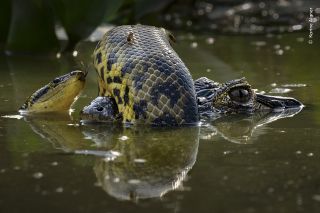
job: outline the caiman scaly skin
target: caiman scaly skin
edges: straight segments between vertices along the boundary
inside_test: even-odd
[[[94,64],[98,74],[99,92],[99,96],[106,96],[115,99],[119,113],[122,118],[123,122],[134,123],[139,122],[164,125],[178,125],[198,122],[199,118],[198,109],[193,81],[189,71],[185,65],[171,46],[174,38],[169,32],[162,28],[157,28],[152,26],[136,25],[129,25],[116,27],[106,33],[102,39],[98,44],[94,52]]]

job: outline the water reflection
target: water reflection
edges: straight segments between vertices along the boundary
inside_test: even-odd
[[[233,143],[242,144],[248,144],[253,143],[259,140],[259,137],[266,133],[268,130],[266,124],[279,120],[279,119],[292,117],[300,112],[303,108],[295,108],[277,112],[264,112],[256,113],[249,115],[245,114],[241,114],[231,115],[213,119],[212,121],[208,120],[203,122],[203,127],[201,130],[201,139],[211,139],[212,136],[219,135],[228,141]]]
[[[96,160],[93,166],[99,185],[110,195],[116,198],[124,200],[134,200],[148,198],[160,197],[172,190],[182,187],[182,182],[196,161],[199,139],[199,127],[173,128],[155,128],[140,126],[126,128],[113,125],[103,124],[92,124],[80,125],[75,122],[66,114],[33,116],[24,117],[34,132],[46,140],[53,144],[54,147],[68,153],[77,154],[94,155]]]
[[[95,164],[94,169],[96,175],[99,183],[106,192],[114,197],[127,200],[135,200],[141,198],[145,198],[160,197],[169,191],[180,187],[188,172],[195,163],[197,154],[199,138],[199,127],[193,127],[191,128],[169,129],[135,128],[135,130],[131,129],[124,129],[123,134],[127,136],[127,140],[118,139],[112,150],[120,152],[120,155],[114,160],[110,160],[110,158],[98,159]]]
[[[206,120],[201,127],[165,128],[155,128],[143,126],[123,127],[122,125],[106,124],[82,124],[75,120],[68,114],[46,114],[29,116],[25,115],[25,120],[30,126],[34,132],[53,145],[56,149],[70,154],[93,155],[96,159],[93,168],[99,186],[111,196],[123,200],[135,200],[139,199],[160,197],[170,191],[178,188],[182,188],[182,184],[187,174],[194,165],[196,160],[199,142],[199,138],[206,139],[213,139],[212,136],[219,135],[231,142],[243,144],[252,143],[258,140],[261,135],[268,130],[265,124],[270,123],[282,118],[290,117],[298,113],[302,109],[297,109],[274,113],[258,113],[251,115],[235,115],[223,117],[213,120]]]

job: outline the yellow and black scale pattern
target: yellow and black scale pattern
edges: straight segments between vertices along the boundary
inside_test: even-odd
[[[194,86],[192,78],[187,68],[177,54],[172,48],[170,43],[173,39],[172,35],[162,28],[157,28],[152,26],[136,25],[129,25],[116,27],[106,33],[102,39],[98,44],[94,52],[94,64],[98,74],[99,88],[99,95],[114,98],[117,104],[119,113],[122,117],[124,122],[136,123],[142,121],[145,123],[178,125],[198,122],[199,116]]]

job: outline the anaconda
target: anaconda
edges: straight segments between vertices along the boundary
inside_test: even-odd
[[[84,120],[107,121],[119,121],[131,123],[146,123],[158,125],[179,125],[197,123],[201,115],[211,115],[231,113],[251,112],[266,110],[282,109],[303,106],[300,102],[292,98],[267,96],[256,93],[245,79],[234,80],[221,84],[205,78],[201,78],[193,81],[189,71],[172,47],[175,40],[171,33],[164,29],[151,26],[139,25],[117,26],[106,33],[94,50],[94,65],[98,75],[99,97],[95,100],[80,113]],[[22,109],[29,111],[36,102],[34,99],[28,99]],[[46,93],[42,92],[41,96],[46,97]],[[50,109],[54,109],[53,103]]]

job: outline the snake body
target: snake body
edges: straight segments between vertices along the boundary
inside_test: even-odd
[[[136,25],[128,25],[116,27],[106,33],[100,42],[98,43],[94,52],[94,65],[98,74],[99,90],[99,96],[106,96],[114,98],[118,107],[118,111],[124,122],[136,123],[141,121],[145,123],[160,124],[175,124],[179,125],[198,122],[199,117],[195,91],[193,81],[189,71],[185,65],[171,46],[174,39],[169,32],[162,28],[157,28],[152,26]]]

